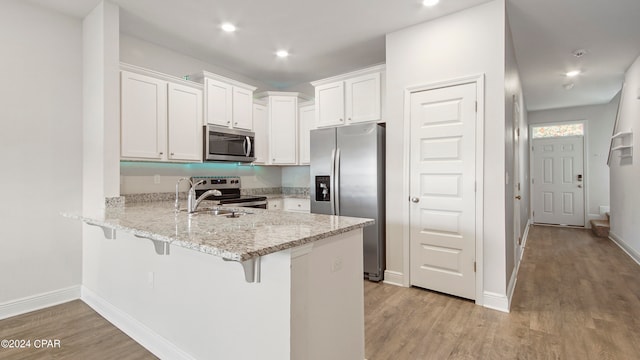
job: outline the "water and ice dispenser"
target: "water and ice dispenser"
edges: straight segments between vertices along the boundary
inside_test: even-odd
[[[330,201],[330,176],[322,175],[324,176],[315,176],[315,201]]]

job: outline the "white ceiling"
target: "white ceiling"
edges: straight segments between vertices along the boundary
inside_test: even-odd
[[[434,8],[424,8],[419,0],[273,0],[267,1],[245,0],[183,0],[179,1],[139,0],[111,0],[121,7],[121,31],[220,66],[281,89],[379,63],[385,62],[384,34],[486,2],[488,0],[443,0]],[[533,110],[602,103],[608,102],[620,88],[624,73],[640,51],[640,0],[506,0],[528,110]],[[100,0],[30,0],[35,3],[78,17],[84,17]],[[575,85],[569,92],[562,87],[567,81],[563,73],[575,67],[581,68],[585,73],[574,81]],[[238,31],[232,34],[222,33],[218,27],[223,20],[237,24]],[[279,48],[286,48],[292,55],[286,59],[277,59],[274,53]],[[578,60],[570,52],[579,48],[588,49],[588,54]]]

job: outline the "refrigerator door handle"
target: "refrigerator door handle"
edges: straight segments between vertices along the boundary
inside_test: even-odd
[[[334,189],[333,194],[334,192],[335,202],[335,211],[336,215],[340,216],[340,148],[337,148],[336,152],[335,167]]]
[[[336,215],[335,204],[335,195],[334,193],[336,188],[335,185],[335,166],[336,152],[335,148],[333,149],[332,150],[331,156],[330,173],[330,179],[329,184],[330,188],[329,191],[330,197],[330,201],[331,215]]]

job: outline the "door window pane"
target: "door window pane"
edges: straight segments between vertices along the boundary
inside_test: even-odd
[[[584,136],[584,127],[582,123],[576,124],[568,124],[545,126],[538,126],[532,127],[532,138],[562,137],[569,136]]]

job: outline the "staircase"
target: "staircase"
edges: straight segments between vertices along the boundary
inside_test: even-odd
[[[607,211],[606,215],[606,219],[590,220],[591,228],[594,234],[599,237],[608,237],[609,235],[610,225],[609,221],[610,219],[610,215]]]

